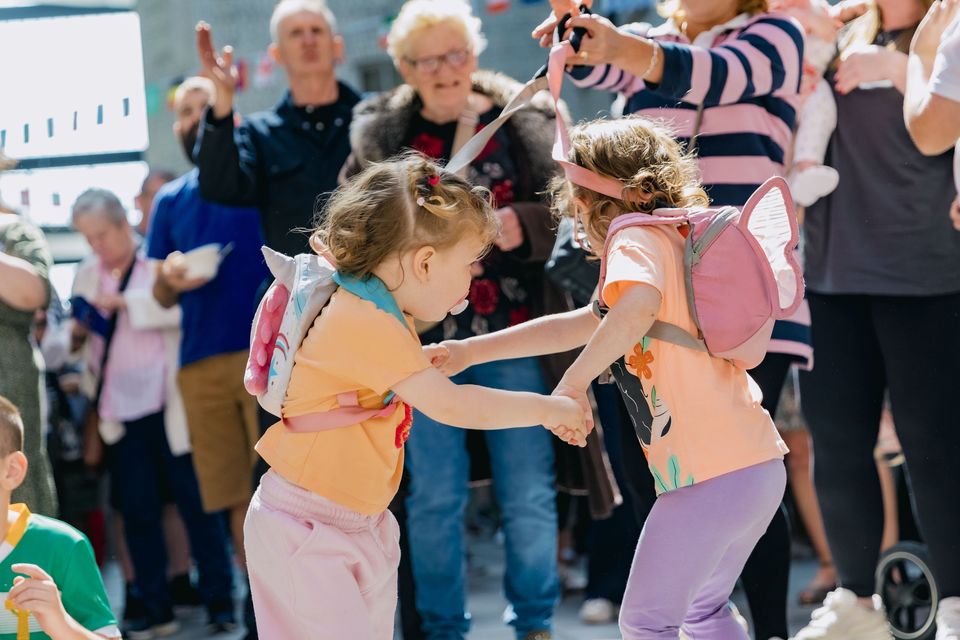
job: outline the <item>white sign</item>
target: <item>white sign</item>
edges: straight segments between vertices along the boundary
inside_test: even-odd
[[[148,144],[148,136],[139,17],[133,11],[34,19],[0,21],[0,143],[7,155],[20,160],[41,157],[144,151]]]

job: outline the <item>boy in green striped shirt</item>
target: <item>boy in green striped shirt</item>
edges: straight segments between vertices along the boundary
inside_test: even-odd
[[[90,544],[83,534],[63,522],[30,513],[24,504],[10,504],[11,494],[23,481],[29,463],[22,451],[23,427],[18,408],[0,395],[0,602],[0,640],[89,640],[114,639],[122,637],[106,596],[104,586]]]

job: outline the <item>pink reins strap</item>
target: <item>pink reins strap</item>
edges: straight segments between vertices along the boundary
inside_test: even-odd
[[[535,78],[526,83],[501,111],[500,115],[472,137],[450,160],[445,167],[447,171],[456,173],[468,165],[478,156],[495,133],[516,112],[528,106],[540,90],[548,89],[553,100],[556,113],[556,132],[552,155],[553,159],[561,165],[567,178],[573,183],[614,198],[621,198],[624,185],[618,180],[600,175],[567,160],[570,146],[566,125],[559,111],[559,101],[565,70],[566,61],[575,55],[573,47],[567,40],[553,46],[549,55],[546,75]]]
[[[284,426],[292,432],[305,433],[323,431],[345,427],[360,423],[367,420],[387,417],[395,412],[399,399],[396,395],[385,407],[378,409],[366,409],[359,405],[358,397],[356,392],[348,392],[337,395],[339,408],[328,411],[312,413],[299,416],[289,417],[283,416],[282,421]]]
[[[570,182],[599,193],[622,200],[624,185],[618,180],[600,175],[568,160],[570,148],[569,135],[562,117],[557,114],[556,121],[556,134],[552,154],[553,159],[563,168],[566,177]],[[565,70],[566,61],[576,55],[570,41],[565,41],[554,46],[551,50],[548,63],[547,75],[548,87],[555,106],[558,108]]]

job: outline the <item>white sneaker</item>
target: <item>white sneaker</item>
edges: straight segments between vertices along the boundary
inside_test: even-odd
[[[879,596],[873,595],[873,609],[868,609],[859,604],[857,596],[851,591],[839,588],[827,595],[822,606],[812,613],[811,622],[794,636],[791,640],[892,640]]]
[[[833,192],[839,184],[839,174],[834,168],[823,165],[817,165],[800,170],[791,172],[788,178],[791,193],[796,204],[806,207],[811,205],[824,196]]]
[[[960,597],[950,597],[942,600],[939,604],[936,618],[937,626],[936,640],[960,640]]]
[[[582,622],[586,624],[605,624],[616,622],[619,611],[619,606],[607,599],[603,598],[586,599],[579,610],[579,617]]]

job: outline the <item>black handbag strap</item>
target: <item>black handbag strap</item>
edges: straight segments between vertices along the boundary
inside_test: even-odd
[[[100,363],[98,383],[92,406],[98,410],[105,379],[106,368],[109,355],[109,352],[118,321],[119,311],[114,311],[110,316],[108,320],[107,329],[104,338],[104,347]],[[123,293],[127,286],[137,263],[137,254],[139,246],[135,250],[133,259],[122,275],[117,292],[119,294]]]

